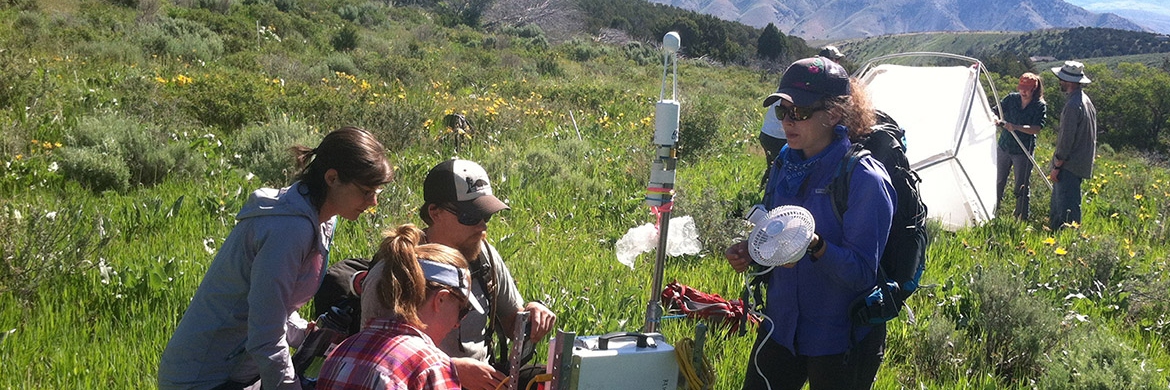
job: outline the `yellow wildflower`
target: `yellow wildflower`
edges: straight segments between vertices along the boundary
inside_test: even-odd
[[[1051,246],[1055,244],[1055,239],[1052,237],[1048,237],[1042,242],[1046,245]]]
[[[1062,256],[1067,254],[1069,252],[1062,247],[1057,247],[1054,252],[1057,255]]]

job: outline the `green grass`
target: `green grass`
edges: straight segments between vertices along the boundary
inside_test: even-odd
[[[0,91],[0,161],[0,259],[0,389],[152,388],[159,356],[249,190],[279,181],[271,163],[284,145],[262,145],[263,139],[312,140],[344,123],[367,126],[387,144],[398,173],[371,214],[339,224],[332,258],[369,257],[380,230],[416,220],[422,179],[432,164],[454,155],[482,162],[511,210],[492,220],[489,236],[506,258],[526,298],[544,300],[558,315],[558,327],[584,336],[642,328],[654,253],[642,255],[632,270],[617,261],[613,245],[628,229],[655,220],[642,200],[654,146],[649,143],[662,69],[586,41],[556,47],[510,34],[431,25],[432,12],[413,8],[372,8],[390,20],[374,29],[359,29],[363,38],[353,52],[335,53],[328,40],[345,23],[333,11],[350,2],[300,1],[296,12],[282,13],[261,4],[235,4],[228,14],[164,5],[162,14],[189,16],[217,26],[226,54],[211,60],[147,55],[133,22],[137,11],[103,2],[45,2],[39,12],[0,7],[0,80],[12,87]],[[1102,148],[1094,177],[1086,182],[1085,225],[1055,234],[1044,230],[1049,192],[1034,177],[1033,218],[1023,223],[1004,218],[953,233],[936,230],[923,290],[910,299],[919,321],[890,323],[888,355],[875,388],[1093,388],[1165,388],[1170,328],[1166,244],[1170,178],[1165,167],[1131,153]],[[679,64],[684,138],[675,215],[695,218],[705,250],[699,255],[667,259],[665,277],[726,297],[738,297],[742,282],[719,254],[737,236],[740,210],[756,201],[763,158],[755,139],[762,113],[757,100],[773,90],[776,80],[752,70],[687,60]],[[135,123],[163,137],[161,142],[199,158],[201,171],[174,170],[154,184],[132,183],[124,189],[96,192],[59,167],[64,152],[93,124]],[[717,390],[738,388],[754,338],[712,335],[706,351],[718,374]],[[276,27],[281,42],[231,35],[235,28],[254,28],[257,18]],[[447,113],[465,113],[476,130],[466,138],[449,133],[441,121]],[[662,331],[672,343],[694,334],[694,320],[665,320]],[[80,258],[55,248],[88,241],[93,252]],[[58,237],[38,251],[22,250],[35,237]],[[1037,156],[1051,155],[1051,131],[1041,135]],[[42,47],[27,44],[29,31],[54,44]],[[322,66],[351,67],[345,74]]]

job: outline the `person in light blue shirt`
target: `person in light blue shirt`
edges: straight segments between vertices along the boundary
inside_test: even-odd
[[[296,311],[311,299],[324,277],[337,216],[354,221],[367,209],[377,204],[378,188],[392,179],[392,170],[383,147],[371,134],[361,128],[345,127],[327,134],[316,148],[294,147],[300,171],[294,184],[281,189],[264,188],[253,192],[237,216],[238,221],[216,255],[163,353],[158,370],[159,389],[301,389],[301,384],[295,374],[290,351],[302,342],[309,325]]]

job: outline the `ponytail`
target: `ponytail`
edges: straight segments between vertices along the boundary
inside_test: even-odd
[[[419,263],[420,258],[444,264],[448,264],[466,270],[468,266],[467,262],[457,250],[440,244],[421,244],[425,235],[415,224],[404,224],[392,231],[387,231],[373,259],[374,263],[385,262],[377,285],[372,288],[380,304],[392,310],[399,319],[421,329],[426,327],[418,318],[418,311],[435,291],[447,287],[433,282],[428,282]]]

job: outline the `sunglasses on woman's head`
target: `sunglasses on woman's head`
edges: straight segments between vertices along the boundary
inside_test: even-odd
[[[455,215],[459,223],[466,226],[474,226],[479,225],[480,221],[489,222],[492,216],[491,213],[485,216],[481,216],[477,214],[473,214],[460,211],[455,206],[444,206],[443,209]]]
[[[778,120],[784,121],[786,117],[790,118],[794,121],[803,121],[808,119],[815,113],[819,111],[825,110],[825,105],[819,105],[806,107],[777,105],[775,107],[775,115]]]

